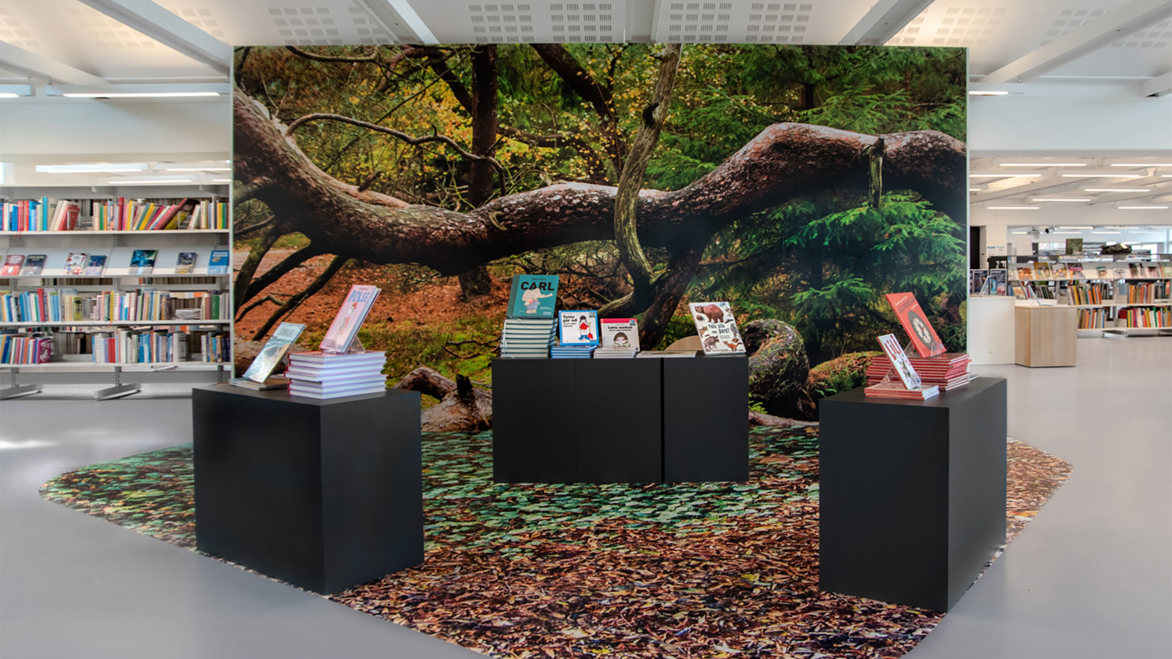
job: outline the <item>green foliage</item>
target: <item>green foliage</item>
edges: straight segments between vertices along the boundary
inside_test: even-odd
[[[663,350],[676,341],[683,338],[696,335],[696,329],[694,321],[689,314],[673,316],[669,321],[663,336],[658,345],[652,347],[642,346],[643,349],[648,349]]]

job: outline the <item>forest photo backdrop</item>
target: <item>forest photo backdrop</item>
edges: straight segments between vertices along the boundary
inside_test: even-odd
[[[950,350],[963,350],[966,257],[965,54],[961,49],[765,45],[519,44],[483,46],[254,47],[238,49],[235,72],[235,239],[244,256],[236,274],[237,340],[261,340],[280,319],[309,323],[306,346],[315,344],[350,282],[375,284],[385,291],[362,333],[363,344],[389,353],[388,375],[396,380],[421,365],[486,383],[499,335],[509,277],[519,272],[560,275],[559,308],[599,308],[601,316],[638,316],[645,350],[694,333],[686,301],[730,300],[751,351],[760,353],[753,398],[775,415],[810,416],[810,400],[859,383],[835,378],[834,365],[858,362],[851,353],[876,350],[875,337],[897,328],[883,294],[913,291]]]

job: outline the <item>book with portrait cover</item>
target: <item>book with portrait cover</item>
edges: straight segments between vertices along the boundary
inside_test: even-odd
[[[597,312],[593,310],[563,310],[558,313],[558,333],[559,341],[562,346],[597,346],[599,342],[599,336]]]
[[[912,344],[921,357],[935,356],[944,352],[945,348],[912,293],[908,292],[886,294],[886,297],[901,325],[907,333]]]
[[[346,353],[351,347],[363,322],[379,295],[381,289],[370,285],[353,285],[320,344],[319,350],[329,353]]]
[[[698,302],[689,304],[689,309],[699,336],[705,355],[745,353],[746,349],[728,302],[720,301],[718,302]]]
[[[88,276],[101,276],[107,261],[107,255],[101,254],[91,254],[88,258],[82,274]]]
[[[605,318],[600,320],[600,344],[603,349],[620,349],[625,350],[632,349],[637,351],[639,347],[638,327],[636,318]]]
[[[271,373],[284,357],[305,328],[304,324],[281,322],[242,376],[229,381],[231,384],[253,388],[257,385],[262,385],[269,381]],[[275,388],[283,383],[273,383]]]
[[[158,251],[153,249],[135,249],[132,254],[129,267],[129,274],[151,274],[153,270],[157,256]]]
[[[20,274],[25,258],[24,254],[9,254],[5,257],[2,268],[0,266],[0,276],[16,276]]]
[[[178,255],[175,270],[175,274],[190,274],[193,272],[197,257],[197,252],[180,252]]]
[[[47,258],[46,254],[30,254],[25,257],[24,264],[20,272],[20,276],[35,276],[41,274]]]
[[[510,293],[507,308],[507,318],[553,318],[554,316],[558,279],[557,275],[525,275],[513,275],[510,287]]]

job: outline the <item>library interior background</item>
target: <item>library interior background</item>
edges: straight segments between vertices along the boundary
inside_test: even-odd
[[[285,656],[704,657],[1168,656],[1172,649],[1172,94],[1172,2],[1047,0],[1027,9],[993,2],[840,0],[832,3],[643,1],[510,3],[389,1],[53,0],[0,9],[0,618],[0,656]],[[637,350],[572,345],[549,318],[518,318],[519,283],[556,276],[556,310],[623,323]],[[348,355],[317,353],[354,309],[356,286],[377,288]],[[248,366],[281,349],[287,381],[239,382]],[[736,337],[720,346],[705,333],[718,325]],[[919,306],[909,319],[898,294],[910,293]],[[897,377],[900,364],[916,368],[923,382]]]

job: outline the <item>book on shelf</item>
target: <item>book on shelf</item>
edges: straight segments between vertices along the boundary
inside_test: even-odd
[[[989,269],[989,276],[987,280],[987,289],[990,295],[997,295],[1004,296],[1009,294],[1008,289],[1008,271],[1004,268]]]
[[[180,252],[177,257],[175,269],[175,274],[189,274],[193,273],[197,257],[197,252]]]
[[[152,249],[135,249],[132,253],[129,266],[129,274],[152,274],[158,253],[158,250]]]
[[[1067,267],[1065,263],[1058,261],[1051,267],[1052,278],[1057,279],[1068,279],[1069,275]]]
[[[100,276],[104,269],[109,256],[102,254],[89,254],[87,261],[82,274],[86,276]]]
[[[20,272],[20,276],[36,276],[42,273],[47,257],[45,254],[30,254],[25,256],[24,264]]]
[[[1076,262],[1068,264],[1068,276],[1072,279],[1085,279],[1084,267],[1081,263]]]
[[[250,382],[254,384],[265,383],[305,328],[304,324],[281,322],[276,329],[240,378],[232,379],[230,383],[240,385],[239,381]]]
[[[319,349],[324,352],[343,353],[349,351],[363,322],[380,294],[380,289],[370,285],[353,285],[347,295],[320,344]]]
[[[689,311],[698,333],[703,351],[707,355],[732,354],[745,354],[745,347],[729,303],[723,300],[715,302],[701,302],[689,303]]]
[[[1022,281],[1031,280],[1034,278],[1034,272],[1031,266],[1025,265],[1015,267],[1015,270],[1017,279]]]
[[[54,343],[52,337],[39,332],[27,333],[0,333],[0,364],[43,364],[52,361]]]
[[[969,274],[969,292],[973,295],[987,295],[985,283],[989,276],[989,269],[970,269]]]
[[[213,249],[210,255],[207,270],[208,274],[227,274],[230,260],[229,249]]]
[[[1033,264],[1034,272],[1034,279],[1045,280],[1051,279],[1053,276],[1050,264],[1049,262],[1042,261],[1038,261]]]
[[[561,346],[597,346],[599,342],[597,311],[591,310],[564,310],[558,312],[558,336]]]
[[[26,258],[24,254],[7,254],[4,259],[3,264],[0,268],[0,276],[19,276]]]
[[[599,320],[600,326],[600,347],[593,353],[593,358],[615,358],[634,357],[639,351],[638,325],[636,318],[605,318]]]
[[[1165,262],[1161,264],[1162,277],[1166,278],[1172,278],[1172,262]]]
[[[64,268],[66,275],[81,275],[85,266],[88,254],[80,252],[70,252],[67,257]]]
[[[1083,238],[1079,237],[1080,238],[1065,238],[1065,255],[1074,255],[1081,254],[1083,250]]]
[[[512,276],[506,316],[512,318],[553,318],[559,281],[557,275],[535,275],[526,274]]]
[[[886,294],[885,297],[891,306],[900,324],[908,335],[911,342],[920,356],[926,357],[940,354],[946,350],[944,346],[912,293],[908,292]]]

